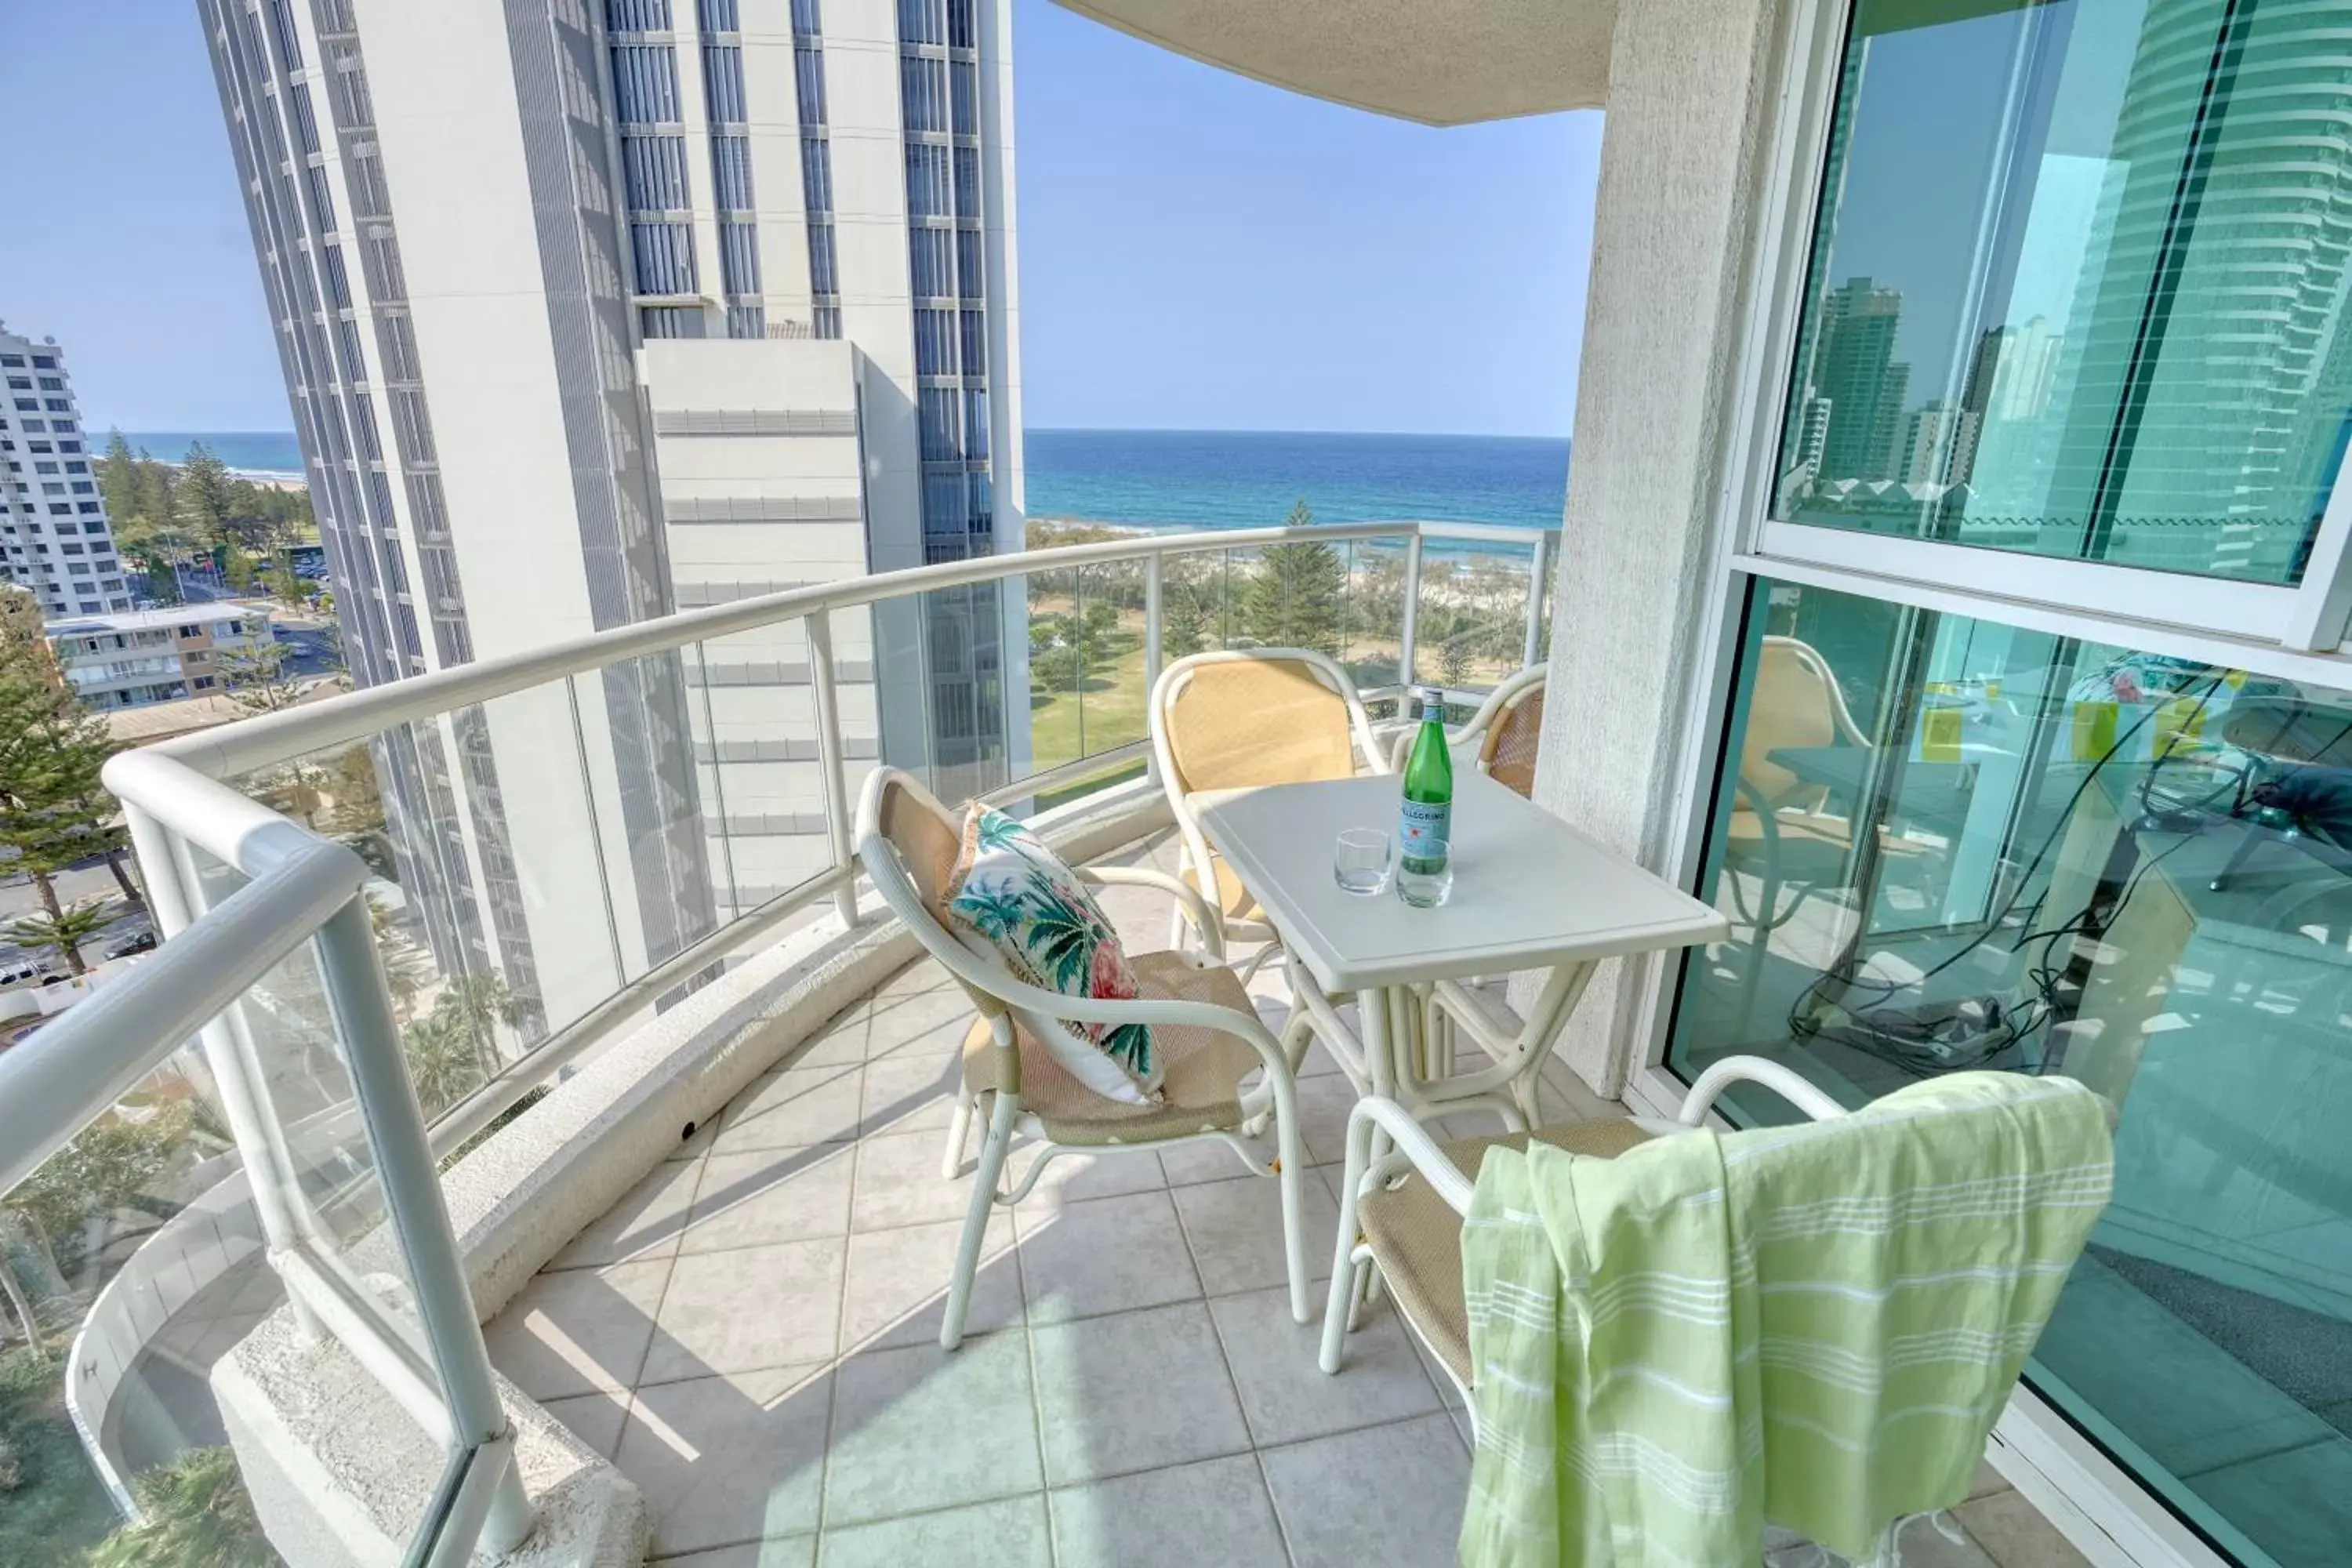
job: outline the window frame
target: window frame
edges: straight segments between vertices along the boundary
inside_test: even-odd
[[[1957,585],[1990,598],[2074,609],[2113,631],[2175,626],[2310,652],[2345,649],[2352,623],[2352,463],[2340,463],[2302,582],[2288,586],[1774,521],[1769,510],[1829,146],[1829,132],[1852,0],[1800,0],[1789,37],[1805,41],[1784,60],[1786,90],[1771,133],[1769,172],[1760,191],[1764,229],[1750,261],[1747,340],[1739,358],[1726,494],[1738,499],[1727,519],[1742,555],[1757,561],[1819,567],[1897,582]],[[2343,666],[2330,683],[2352,680],[2352,666]],[[2143,632],[2104,638],[2129,642]]]
[[[2302,584],[2287,587],[1775,521],[1769,516],[1835,92],[1853,0],[1792,0],[1781,21],[1775,84],[1769,84],[1747,179],[1757,219],[1740,269],[1738,337],[1727,370],[1714,522],[1701,568],[1705,585],[1686,647],[1691,668],[1671,771],[1661,780],[1662,875],[1697,893],[1734,706],[1749,589],[1759,577],[2328,686],[2352,688],[2352,461],[2340,465]],[[2077,1542],[2105,1542],[2101,1568],[2230,1568],[2231,1559],[2144,1487],[2120,1458],[2029,1387],[2021,1384],[1989,1446],[2005,1479]],[[1689,1085],[1664,1063],[1685,964],[1672,958],[1644,963],[1628,975],[1622,1018],[1630,1025],[1622,1099],[1638,1113],[1673,1117]]]

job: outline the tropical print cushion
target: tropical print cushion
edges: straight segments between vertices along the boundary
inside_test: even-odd
[[[1139,992],[1117,933],[1073,870],[1023,826],[992,809],[974,804],[966,819],[960,858],[949,884],[949,915],[995,949],[1020,980],[1066,995],[1102,999],[1133,999]],[[1148,1026],[1087,1024],[1058,1020],[1041,1041],[1080,1084],[1109,1100],[1132,1104],[1158,1104],[1161,1074]]]

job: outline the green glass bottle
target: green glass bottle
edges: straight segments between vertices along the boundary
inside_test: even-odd
[[[1421,688],[1415,691],[1422,723],[1405,764],[1402,780],[1400,839],[1400,870],[1410,877],[1436,877],[1445,869],[1450,825],[1453,772],[1443,724],[1444,693],[1437,688]]]

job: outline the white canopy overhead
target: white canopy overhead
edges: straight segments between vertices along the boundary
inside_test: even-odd
[[[1454,125],[1603,104],[1614,0],[1058,0],[1065,7],[1196,59],[1293,90],[1380,113],[1434,125]]]

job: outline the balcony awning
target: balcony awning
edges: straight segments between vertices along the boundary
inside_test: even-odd
[[[1455,125],[1603,104],[1614,0],[1058,0],[1065,7],[1173,51],[1283,88],[1365,110],[1433,125]]]

